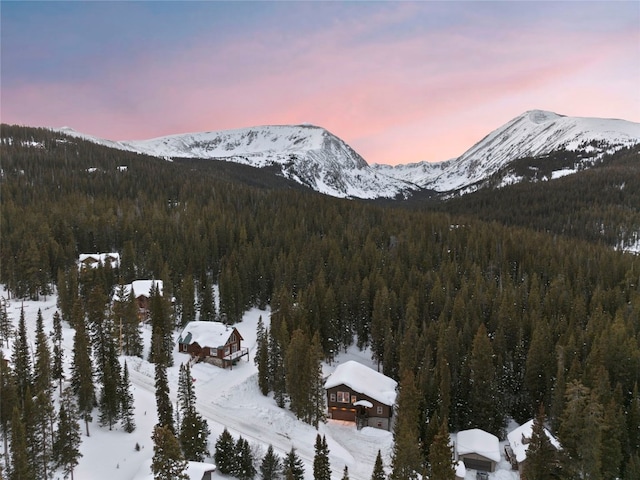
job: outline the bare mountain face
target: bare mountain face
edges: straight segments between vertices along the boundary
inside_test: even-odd
[[[565,175],[590,166],[604,154],[640,143],[640,124],[622,120],[593,118],[568,117],[545,111],[533,110],[524,113],[492,132],[458,158],[438,163],[424,162],[393,167],[381,165],[373,165],[382,173],[412,182],[422,187],[442,192],[468,193],[486,185],[487,180],[500,173],[502,178],[493,178],[492,185],[502,186],[524,180],[506,167],[518,159],[542,157],[558,151],[575,152],[582,160],[570,168],[565,167],[552,173],[551,178]]]
[[[503,186],[533,177],[520,175],[511,165],[520,160],[518,169],[522,170],[522,159],[535,158],[538,164],[548,155],[560,151],[572,152],[572,165],[563,165],[541,179],[545,180],[568,174],[591,166],[605,154],[640,143],[640,124],[622,120],[592,118],[568,117],[545,111],[533,110],[519,116],[492,132],[458,158],[436,163],[425,162],[396,166],[370,165],[346,143],[323,128],[309,125],[281,126],[265,126],[223,131],[173,135],[149,140],[118,142],[91,137],[66,128],[61,132],[108,146],[166,159],[189,158],[220,160],[239,163],[258,168],[277,167],[279,174],[319,192],[336,197],[372,199],[377,198],[406,198],[419,190],[431,190],[445,194],[468,193],[487,186]],[[530,169],[538,168],[531,164]]]

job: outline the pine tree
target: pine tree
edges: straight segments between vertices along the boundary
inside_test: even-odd
[[[172,433],[175,431],[173,419],[173,409],[169,394],[169,387],[167,377],[166,366],[162,363],[156,363],[155,368],[155,387],[158,421],[158,425],[169,429]]]
[[[150,303],[150,315],[152,327],[151,347],[149,357],[149,361],[156,364],[161,363],[168,367],[173,365],[173,355],[171,354],[173,347],[173,340],[172,335],[173,329],[168,302],[160,292],[157,284],[153,285],[149,301]]]
[[[180,290],[180,294],[182,307],[181,316],[181,325],[184,326],[188,323],[195,320],[195,302],[194,304],[195,291],[193,275],[188,272],[183,278]]]
[[[21,406],[24,401],[27,388],[31,387],[33,383],[33,376],[31,360],[26,329],[24,307],[21,310],[16,339],[13,345],[12,361],[16,382],[18,397]]]
[[[599,478],[601,463],[600,455],[602,439],[603,409],[588,387],[578,381],[574,380],[567,385],[565,407],[560,422],[560,427],[558,431],[559,440],[565,454],[565,471],[572,472],[579,478]]]
[[[290,480],[304,480],[304,473],[305,475],[304,465],[302,461],[298,456],[293,446],[290,451],[284,459],[283,464],[283,475],[285,479]]]
[[[157,425],[154,429],[152,437],[154,445],[154,453],[151,468],[154,476],[154,480],[189,480],[186,470],[188,465],[180,450],[179,444],[171,429],[164,425]]]
[[[66,392],[61,400],[58,417],[58,428],[55,434],[53,446],[53,455],[56,468],[62,468],[66,478],[70,473],[72,480],[74,468],[79,464],[79,459],[82,455],[79,449],[81,443],[80,430],[80,426],[76,419],[76,412],[70,392]]]
[[[62,382],[64,379],[64,350],[62,344],[63,337],[62,334],[62,318],[58,311],[55,311],[53,317],[53,330],[52,334],[53,346],[53,359],[51,373],[52,380],[58,380],[60,396],[62,393]]]
[[[195,409],[196,397],[194,389],[189,365],[182,364],[180,368],[178,390],[178,406],[181,416],[181,423],[179,427],[179,439],[182,450],[187,460],[196,461],[203,461],[205,457],[209,455],[208,446],[208,437],[210,433],[206,420]]]
[[[85,423],[86,431],[86,435],[89,436],[89,424],[95,401],[95,390],[93,376],[93,369],[91,359],[91,347],[89,337],[86,330],[84,316],[82,312],[79,298],[74,307],[74,313],[76,333],[74,337],[71,385],[77,398],[77,405],[79,412]]]
[[[372,474],[371,480],[386,480],[386,476],[380,450],[379,450],[375,461],[374,468]]]
[[[114,423],[116,423],[120,417],[122,400],[121,393],[122,379],[120,373],[120,366],[116,351],[115,345],[112,339],[109,343],[103,368],[101,395],[99,401],[99,421],[101,426],[109,426],[110,431]]]
[[[124,365],[122,380],[120,388],[120,402],[121,419],[124,430],[128,433],[132,433],[136,427],[134,417],[135,419],[134,410],[134,398],[131,392],[131,387],[129,377],[127,362],[125,360]]]
[[[11,466],[9,480],[28,480],[34,478],[34,473],[29,460],[28,447],[24,424],[17,405],[13,410],[11,426],[11,441],[10,445],[11,455]]]
[[[349,480],[349,475],[348,466],[345,465],[343,472],[342,480]]]
[[[34,470],[44,478],[49,478],[48,469],[52,459],[52,454],[54,437],[53,426],[55,419],[55,412],[53,402],[51,396],[51,392],[41,391],[35,398],[34,406],[33,427],[37,432],[37,440],[38,450],[35,454]]]
[[[320,437],[319,433],[316,437],[315,448],[315,453],[313,467],[313,472],[314,480],[331,480],[331,472],[329,458],[329,451],[325,436]]]
[[[501,438],[504,424],[504,413],[501,406],[501,400],[498,394],[499,390],[496,378],[496,372],[493,359],[494,355],[493,349],[484,324],[481,324],[474,338],[469,363],[471,384],[469,394],[470,410],[469,415],[476,423],[477,428],[485,430]]]
[[[554,473],[557,466],[556,449],[551,443],[545,431],[544,425],[546,418],[543,405],[541,405],[537,414],[533,421],[531,438],[530,438],[526,454],[526,461],[523,466],[523,476],[530,480],[545,480],[554,478]]]
[[[112,307],[113,323],[118,332],[120,348],[120,353],[125,355],[142,357],[142,341],[140,329],[140,324],[138,316],[138,309],[133,290],[131,288],[127,291],[125,285],[121,283],[116,287],[115,300]]]
[[[235,467],[232,475],[241,480],[252,480],[257,473],[255,468],[253,455],[249,444],[247,440],[240,436],[235,447]]]
[[[318,334],[316,333],[312,340],[311,348],[309,352],[309,365],[311,381],[309,395],[309,423],[317,429],[319,423],[326,421],[326,392],[324,388],[324,381],[322,369],[322,351]]]
[[[51,356],[46,335],[44,331],[44,324],[40,308],[37,313],[35,347],[36,346],[34,370],[34,390],[36,394],[45,390],[51,393]]]
[[[9,341],[12,336],[13,331],[11,319],[9,317],[7,310],[7,306],[8,300],[1,296],[0,301],[0,346],[4,341],[6,344],[6,348],[9,348]]]
[[[12,417],[13,408],[18,404],[17,399],[17,390],[14,377],[8,364],[0,360],[0,426],[3,434],[4,456],[5,459],[9,458],[8,451],[8,439]]]
[[[270,388],[274,393],[274,399],[280,408],[284,408],[285,404],[286,390],[286,382],[285,357],[283,345],[286,345],[285,340],[289,341],[285,320],[280,325],[280,331],[273,328],[273,323],[269,331],[269,370]]]
[[[213,295],[213,288],[211,282],[210,276],[206,274],[206,279],[201,285],[200,295],[199,316],[199,321],[214,321],[216,317],[215,305]]]
[[[235,464],[235,442],[232,436],[225,427],[215,444],[214,460],[219,472],[226,475],[232,474]]]
[[[260,390],[263,395],[267,395],[269,392],[269,340],[268,333],[265,329],[261,315],[258,320],[257,330],[256,351],[254,358],[254,362],[258,369],[258,383]]]
[[[266,453],[262,460],[260,467],[260,473],[263,480],[276,480],[280,479],[282,471],[282,467],[281,460],[278,455],[274,451],[272,445],[269,445]]]
[[[450,438],[446,418],[442,422],[439,430],[431,446],[429,453],[430,474],[429,478],[441,480],[455,480],[455,471],[453,461],[453,452],[450,442]]]
[[[400,383],[397,420],[394,429],[394,444],[392,458],[392,471],[389,479],[394,480],[417,480],[422,469],[422,457],[416,420],[419,416],[419,396],[415,384],[413,371],[409,370],[404,373]]]

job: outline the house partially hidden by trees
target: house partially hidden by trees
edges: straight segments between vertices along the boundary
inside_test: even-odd
[[[120,257],[119,253],[97,253],[93,254],[80,254],[78,260],[78,264],[80,269],[85,268],[96,268],[100,265],[106,266],[105,265],[109,264],[112,269],[119,268],[120,262]]]
[[[338,366],[325,382],[328,408],[328,418],[356,423],[358,428],[369,426],[382,429],[391,430],[393,423],[393,408],[395,404],[397,383],[396,381],[366,366],[354,361],[348,361]]]
[[[455,444],[456,459],[463,461],[466,468],[480,471],[491,472],[495,471],[496,466],[500,461],[501,457],[500,452],[499,439],[495,435],[479,429],[471,429],[458,432]]]
[[[178,340],[179,352],[188,353],[198,361],[205,361],[224,368],[233,366],[242,356],[249,356],[248,348],[241,346],[242,336],[236,328],[218,322],[194,321],[188,323],[182,331]]]
[[[507,435],[508,445],[508,459],[512,464],[512,466],[517,467],[518,471],[522,475],[524,467],[526,463],[527,453],[533,432],[534,419],[532,419],[512,431]],[[557,451],[561,450],[561,446],[559,442],[548,429],[544,428],[544,432],[550,443]]]
[[[138,317],[141,322],[147,321],[149,319],[150,311],[150,298],[155,288],[160,295],[163,295],[163,280],[136,280],[130,284],[124,285],[123,291],[119,291],[117,287],[113,299],[115,301],[126,301],[130,293],[134,296],[138,311]]]

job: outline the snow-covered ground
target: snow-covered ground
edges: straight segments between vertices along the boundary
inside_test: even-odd
[[[259,316],[269,325],[269,311],[254,309],[245,314],[242,322],[236,325],[250,351],[249,361],[244,358],[232,369],[223,369],[203,363],[192,366],[199,411],[207,420],[211,431],[210,449],[213,454],[215,441],[225,427],[237,438],[241,435],[248,440],[261,459],[270,443],[282,457],[294,446],[305,465],[307,479],[313,479],[314,442],[317,434],[325,435],[330,451],[330,459],[333,479],[341,479],[345,464],[349,469],[350,478],[354,480],[369,480],[371,476],[377,452],[381,452],[388,473],[393,440],[390,432],[372,428],[357,429],[351,424],[331,420],[319,426],[318,430],[296,419],[290,411],[277,407],[272,397],[261,395],[257,383],[257,369],[253,362],[256,340],[256,328]],[[138,357],[123,357],[122,362],[127,361],[135,402],[135,414],[136,430],[130,435],[117,426],[111,431],[97,424],[97,410],[90,428],[90,437],[86,437],[82,424],[82,457],[74,473],[75,479],[108,480],[131,480],[148,477],[148,466],[153,453],[151,435],[153,427],[157,422],[153,365]],[[33,344],[38,308],[42,311],[46,332],[52,332],[52,318],[56,308],[56,297],[52,296],[40,302],[8,300],[8,313],[15,326],[20,318],[20,309],[24,307],[29,340]],[[341,353],[333,364],[323,366],[324,375],[329,375],[339,363],[354,360],[375,368],[370,353],[351,348],[347,353]],[[180,364],[188,361],[188,354],[178,353],[177,347],[174,351],[175,365],[167,370],[172,397],[175,402]],[[491,480],[518,480],[517,473],[511,471],[508,462],[501,461],[499,470],[489,475]],[[64,324],[65,364],[69,373],[74,331]],[[143,330],[146,359],[151,331],[148,325]],[[475,471],[468,470],[465,480],[475,480]],[[5,358],[11,358],[11,348],[2,347]],[[215,477],[225,477],[216,472]]]

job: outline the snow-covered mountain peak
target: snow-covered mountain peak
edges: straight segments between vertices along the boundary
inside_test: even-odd
[[[552,112],[540,110],[530,110],[513,119],[490,133],[459,157],[448,161],[430,165],[417,164],[411,168],[407,166],[379,168],[386,174],[417,183],[422,187],[442,192],[461,191],[473,191],[481,186],[483,182],[515,160],[528,157],[540,157],[559,150],[582,152],[593,161],[605,154],[640,143],[640,124],[623,120],[564,116]]]
[[[283,176],[323,193],[338,197],[371,198],[404,196],[418,187],[405,181],[390,177],[371,168],[361,156],[342,140],[322,127],[308,124],[298,125],[270,125],[236,129],[171,135],[145,140],[115,142],[99,139],[73,131],[58,131],[107,146],[165,159],[190,158],[221,160],[243,164],[258,168],[278,166]]]
[[[554,120],[561,118],[561,116],[553,112],[541,110],[532,110],[525,113],[522,117],[527,117],[532,123],[539,124]]]

